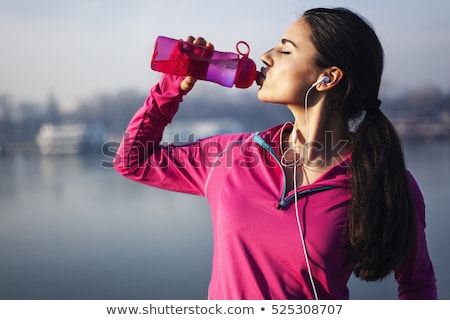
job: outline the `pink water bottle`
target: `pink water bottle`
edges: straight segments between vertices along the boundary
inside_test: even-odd
[[[236,49],[238,53],[222,52],[180,40],[160,36],[157,37],[151,62],[151,69],[160,72],[174,75],[185,76],[192,76],[197,79],[211,81],[230,88],[234,85],[238,88],[246,88],[250,87],[257,77],[256,64],[248,57],[250,50],[249,45],[243,41],[239,41],[236,45]],[[247,53],[242,53],[238,47],[244,45],[247,49]]]

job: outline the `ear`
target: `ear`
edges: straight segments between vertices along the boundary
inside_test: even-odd
[[[340,68],[334,66],[329,68],[328,68],[320,75],[322,76],[326,76],[330,79],[329,80],[328,82],[323,82],[317,85],[316,88],[317,91],[327,91],[338,85],[343,78],[344,77],[344,73],[343,72]]]

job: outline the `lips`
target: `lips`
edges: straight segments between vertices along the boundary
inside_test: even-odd
[[[261,68],[261,71],[257,71],[257,75],[256,80],[257,85],[262,86],[263,83],[266,77],[265,74],[266,74],[266,70],[265,68]]]

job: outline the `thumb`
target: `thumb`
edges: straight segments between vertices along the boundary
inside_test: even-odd
[[[184,78],[180,85],[181,89],[185,91],[190,91],[194,86],[197,80],[191,76],[188,76]]]

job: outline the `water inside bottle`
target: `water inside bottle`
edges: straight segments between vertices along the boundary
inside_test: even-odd
[[[197,79],[213,81],[225,86],[232,87],[236,76],[236,72],[239,62],[239,58],[238,54],[215,51],[211,49],[194,45],[186,42],[163,38],[157,41],[151,65],[153,70],[169,74],[184,76],[190,75]]]

